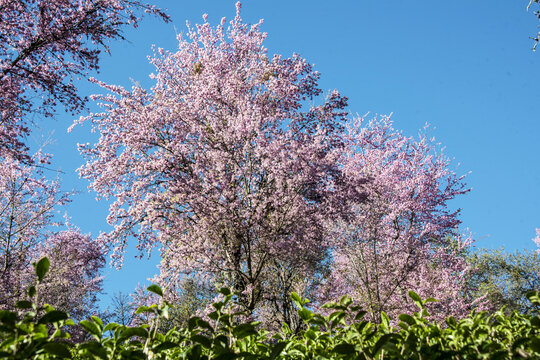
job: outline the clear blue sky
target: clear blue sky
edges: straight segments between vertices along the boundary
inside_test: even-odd
[[[538,22],[532,12],[526,13],[527,1],[489,0],[466,1],[338,0],[330,1],[306,0],[244,0],[242,13],[244,20],[252,23],[264,18],[263,30],[269,34],[266,45],[270,52],[289,56],[295,51],[311,62],[322,75],[321,85],[324,90],[337,89],[349,98],[351,113],[392,114],[396,127],[413,136],[427,123],[431,124],[433,136],[446,147],[445,154],[454,159],[459,173],[471,172],[467,179],[472,192],[452,202],[451,206],[462,209],[463,230],[469,227],[477,241],[476,246],[494,248],[502,246],[509,250],[536,247],[531,240],[540,224],[540,50],[532,52],[533,41],[528,38],[536,33]],[[104,55],[98,78],[109,83],[131,86],[131,79],[146,87],[153,85],[147,76],[154,70],[147,60],[152,44],[173,51],[177,45],[175,34],[186,30],[185,21],[200,23],[202,13],[208,13],[210,22],[216,25],[223,15],[231,20],[235,12],[234,1],[215,0],[181,1],[157,1],[158,6],[168,9],[174,21],[170,24],[163,24],[153,19],[146,19],[138,29],[126,31],[127,42],[112,43],[110,56]],[[54,121],[42,124],[42,130],[33,134],[36,143],[51,133],[56,142],[46,148],[55,155],[54,166],[63,170],[63,189],[81,191],[68,208],[73,223],[94,235],[110,229],[105,220],[108,204],[94,201],[95,195],[87,192],[87,182],[78,178],[75,171],[83,162],[76,149],[77,142],[92,142],[97,139],[88,126],[78,127],[68,136],[66,130],[73,120],[72,116],[62,114]],[[107,268],[104,288],[109,295],[117,291],[128,292],[156,272],[157,256],[150,261],[135,261],[131,252],[122,271]],[[99,88],[88,84],[81,87],[83,94],[102,92]]]

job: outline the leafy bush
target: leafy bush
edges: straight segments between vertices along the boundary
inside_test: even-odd
[[[171,305],[163,300],[158,304],[140,307],[136,313],[149,315],[150,322],[134,328],[114,323],[105,324],[96,316],[78,323],[92,338],[88,341],[76,345],[66,341],[69,337],[68,327],[75,324],[65,312],[55,310],[49,305],[39,306],[39,286],[49,267],[49,260],[45,258],[34,265],[38,283],[27,290],[30,300],[17,302],[18,312],[0,310],[0,357],[7,359],[53,359],[64,358],[87,359],[298,359],[489,359],[540,358],[540,316],[514,312],[506,316],[503,310],[490,314],[485,312],[473,313],[460,321],[449,316],[444,324],[428,321],[425,304],[436,299],[423,300],[412,290],[409,295],[419,308],[417,313],[399,315],[398,319],[391,320],[383,313],[379,324],[364,320],[365,311],[352,304],[350,297],[343,297],[339,302],[323,305],[326,316],[313,311],[307,306],[308,301],[293,293],[291,297],[304,324],[304,330],[295,335],[285,324],[280,332],[273,334],[258,327],[259,323],[241,321],[243,313],[234,311],[235,294],[226,288],[219,289],[224,299],[213,304],[215,310],[208,314],[208,318],[191,317],[186,328],[174,328],[165,333],[160,333],[160,323],[168,319]],[[533,304],[540,304],[539,292],[531,292],[528,297]],[[156,284],[147,289],[161,297],[163,292]]]

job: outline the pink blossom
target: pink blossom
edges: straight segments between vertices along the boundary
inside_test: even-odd
[[[80,120],[92,122],[101,136],[95,145],[80,145],[80,150],[87,160],[79,173],[92,182],[90,186],[100,197],[114,199],[108,219],[115,229],[101,238],[112,251],[115,262],[120,264],[128,239],[134,237],[143,252],[159,246],[162,256],[161,273],[156,280],[168,291],[174,293],[183,275],[194,275],[205,281],[212,279],[238,290],[241,304],[250,312],[266,303],[287,301],[293,283],[314,277],[327,254],[326,221],[340,215],[341,199],[337,194],[344,185],[340,168],[347,100],[334,90],[327,99],[320,99],[319,75],[306,60],[297,55],[287,58],[269,55],[264,45],[265,34],[260,31],[261,22],[251,25],[243,23],[239,11],[226,29],[221,24],[213,28],[208,22],[188,29],[186,38],[179,39],[179,50],[174,53],[159,53],[151,61],[156,67],[154,88],[146,90],[136,86],[129,90],[101,83],[110,94],[96,97],[105,104],[101,113],[94,113]],[[353,189],[347,192],[351,196],[361,196]],[[308,101],[321,104],[309,107]]]
[[[168,21],[168,16],[155,7],[138,1],[112,0],[90,1],[68,0],[31,0],[5,1],[1,1],[0,21],[0,113],[0,159],[10,156],[20,160],[30,161],[24,139],[29,135],[28,118],[30,114],[46,117],[52,117],[58,104],[64,105],[67,111],[78,112],[84,106],[86,99],[80,96],[74,81],[88,77],[89,72],[99,68],[99,55],[102,50],[108,51],[108,42],[112,39],[122,39],[121,28],[126,24],[137,25],[143,12],[150,12]]]

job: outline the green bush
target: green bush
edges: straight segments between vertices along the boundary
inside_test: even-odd
[[[67,328],[75,323],[66,314],[47,305],[39,306],[39,283],[49,268],[46,257],[35,264],[37,284],[28,289],[29,301],[17,302],[18,311],[0,311],[0,359],[53,359],[64,358],[87,359],[316,359],[516,359],[524,358],[540,359],[540,316],[514,312],[505,316],[503,309],[491,315],[485,312],[473,313],[461,320],[447,318],[445,324],[429,322],[425,304],[435,299],[422,300],[415,292],[408,293],[420,310],[413,314],[402,314],[392,322],[383,312],[381,324],[377,324],[364,320],[365,311],[355,306],[350,298],[344,296],[339,302],[323,305],[325,315],[314,312],[307,307],[308,302],[293,292],[291,297],[305,326],[303,331],[295,335],[285,324],[279,333],[271,334],[258,326],[258,322],[243,322],[243,313],[234,313],[232,305],[235,296],[227,287],[219,290],[224,299],[213,304],[214,310],[207,318],[191,317],[186,328],[174,328],[165,333],[160,333],[160,323],[168,319],[171,306],[166,301],[147,307],[140,307],[137,312],[150,314],[150,323],[134,327],[111,323],[105,325],[97,316],[78,323],[89,334],[90,340],[77,344],[70,343]],[[531,292],[528,296],[531,303],[540,304],[539,292]],[[161,289],[153,284],[148,290],[162,297]]]

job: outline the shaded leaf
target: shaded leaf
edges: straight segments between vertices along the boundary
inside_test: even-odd
[[[50,266],[50,262],[48,258],[46,257],[45,257],[41,259],[35,264],[35,272],[38,279],[38,281],[42,281],[44,277],[48,271]]]
[[[44,345],[43,348],[44,349],[46,353],[62,358],[72,358],[72,355],[66,344],[62,343],[55,342],[51,342]]]
[[[32,302],[25,300],[19,300],[21,301],[17,301],[15,306],[18,308],[23,309],[27,309],[32,308]]]
[[[156,284],[151,284],[147,289],[148,291],[156,294],[161,297],[163,297],[163,293],[161,287],[160,287]]]
[[[45,314],[38,322],[40,324],[47,324],[65,320],[68,318],[68,314],[62,311],[57,310],[53,310]]]
[[[333,351],[339,354],[352,354],[356,352],[355,347],[354,345],[346,343],[340,343],[334,347]]]

